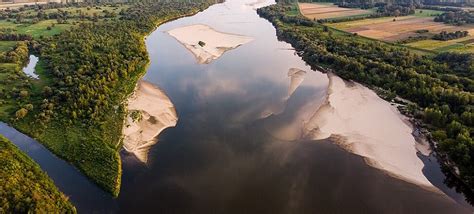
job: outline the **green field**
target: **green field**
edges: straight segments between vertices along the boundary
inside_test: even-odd
[[[413,13],[413,16],[420,17],[431,17],[442,14],[443,13],[445,12],[436,10],[421,9],[417,9],[414,11],[416,11],[414,15]]]
[[[405,44],[406,46],[439,52],[451,51],[455,52],[470,53],[474,52],[474,36],[467,36],[467,37],[451,40],[445,41],[435,40],[429,39]]]
[[[10,21],[2,20],[0,20],[0,29],[11,29],[15,32],[19,34],[26,34],[31,35],[35,38],[39,38],[41,36],[50,36],[58,34],[65,30],[70,28],[73,24],[57,24],[57,20],[47,20],[41,21],[35,24],[16,24]],[[50,31],[46,28],[51,27]]]

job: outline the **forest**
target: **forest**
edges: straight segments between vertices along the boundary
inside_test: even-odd
[[[0,213],[76,213],[76,210],[65,195],[59,191],[52,181],[31,158],[24,154],[6,138],[0,135]]]
[[[472,69],[474,68],[474,59],[472,54],[445,53],[437,55],[418,55],[405,48],[381,42],[361,39],[353,34],[332,30],[301,16],[289,17],[284,13],[291,8],[283,4],[278,4],[258,9],[259,15],[269,20],[276,28],[279,39],[289,42],[303,59],[315,69],[332,72],[348,80],[353,80],[374,88],[379,88],[411,102],[406,104],[409,112],[412,116],[424,122],[424,126],[429,130],[439,152],[448,156],[447,166],[452,160],[459,170],[459,176],[468,187],[474,189],[474,143],[471,137],[473,132],[474,112],[473,106],[474,100],[474,85]]]
[[[119,194],[121,174],[121,163],[119,153],[121,149],[121,131],[126,112],[124,101],[133,90],[137,81],[144,73],[149,62],[143,38],[162,23],[178,17],[193,14],[208,7],[211,3],[204,1],[202,2],[173,2],[135,3],[116,13],[119,17],[111,19],[105,15],[96,16],[100,21],[86,20],[57,35],[19,42],[15,48],[0,55],[0,61],[15,65],[23,65],[27,63],[29,54],[36,54],[40,59],[35,71],[40,74],[40,80],[31,80],[18,70],[18,66],[0,68],[0,71],[10,73],[6,79],[0,79],[6,87],[0,89],[0,102],[4,104],[5,111],[0,114],[0,119],[7,122],[26,134],[35,138],[60,157],[70,162],[95,182],[115,196]],[[63,14],[58,21],[71,19],[68,15]],[[41,16],[45,19],[58,19],[58,16]],[[16,39],[16,36],[7,35],[3,37]],[[39,15],[42,8],[36,8]],[[92,8],[101,7],[93,4]]]
[[[462,11],[452,11],[446,12],[435,17],[434,20],[436,22],[442,22],[448,24],[459,25],[470,24],[474,23],[474,14],[470,12],[460,10]]]
[[[436,34],[432,37],[435,41],[436,40],[446,41],[461,38],[468,36],[468,31],[461,31],[449,32],[449,33],[445,31],[441,31],[440,33]]]

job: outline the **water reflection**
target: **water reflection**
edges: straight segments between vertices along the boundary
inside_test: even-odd
[[[301,138],[301,126],[317,108],[326,93],[328,82],[327,76],[311,70],[294,52],[288,44],[277,41],[274,28],[265,20],[258,17],[253,9],[244,2],[231,0],[214,6],[195,16],[181,19],[164,25],[148,37],[147,44],[152,62],[145,79],[157,85],[167,93],[181,118],[176,127],[162,132],[159,143],[150,150],[149,164],[145,169],[124,165],[123,189],[119,199],[122,212],[154,210],[172,212],[215,213],[291,213],[336,212],[384,213],[417,212],[466,212],[463,208],[442,194],[437,194],[388,176],[379,170],[367,166],[361,157],[348,153],[327,141],[307,141]],[[165,32],[171,29],[194,24],[206,24],[219,31],[251,36],[255,40],[227,53],[217,60],[205,65],[197,64],[193,55]],[[307,71],[303,81],[299,76],[293,83],[300,83],[298,87],[291,87],[288,72],[292,68]]]
[[[315,111],[326,93],[328,82],[327,76],[311,70],[294,52],[288,44],[277,41],[274,28],[265,20],[258,17],[252,7],[248,6],[252,1],[246,2],[231,0],[223,4],[216,5],[195,16],[181,19],[164,25],[148,37],[147,44],[152,63],[144,79],[162,88],[174,104],[180,119],[175,128],[166,129],[160,136],[159,143],[152,147],[147,165],[141,164],[133,155],[122,153],[123,166],[122,189],[118,199],[113,199],[93,185],[86,183],[77,171],[64,169],[54,163],[44,162],[30,154],[48,172],[60,189],[70,196],[80,212],[91,213],[121,212],[126,213],[150,212],[163,213],[379,213],[469,213],[466,209],[445,196],[425,190],[414,185],[391,177],[380,171],[367,165],[362,157],[344,151],[329,140],[312,141],[301,139],[301,126],[311,113]],[[177,27],[203,23],[221,31],[252,36],[255,41],[227,53],[217,60],[205,65],[197,64],[193,55],[165,32]],[[288,72],[292,67],[306,72],[298,87],[291,87]],[[443,185],[436,182],[429,173],[438,170],[439,166],[425,163],[424,172],[435,185]],[[9,137],[5,127],[0,125],[0,130],[10,138],[23,135],[13,132]],[[30,144],[31,139],[25,138],[13,142],[23,142],[32,147],[39,144]],[[452,198],[463,200],[454,192]],[[38,156],[51,157],[50,152]]]
[[[38,79],[39,77],[35,72],[35,68],[37,63],[39,59],[39,58],[33,55],[30,55],[29,58],[29,62],[27,66],[23,68],[23,72],[28,76],[35,79]]]

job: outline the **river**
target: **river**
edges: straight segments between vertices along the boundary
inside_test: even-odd
[[[80,213],[134,213],[147,211],[157,213],[398,213],[468,213],[473,208],[465,202],[463,196],[443,184],[444,176],[434,158],[418,155],[425,164],[423,172],[431,183],[445,193],[439,194],[396,178],[368,165],[362,157],[348,152],[329,140],[314,140],[302,138],[298,131],[303,122],[299,116],[302,110],[315,111],[323,101],[328,87],[327,75],[312,70],[296,54],[289,44],[277,40],[274,27],[267,21],[257,15],[252,1],[231,0],[213,6],[191,17],[182,18],[162,25],[146,38],[146,44],[152,63],[143,79],[161,88],[168,96],[175,106],[179,119],[176,127],[166,129],[159,137],[158,142],[150,151],[147,164],[143,164],[132,155],[122,151],[123,172],[121,192],[117,199],[113,199],[86,179],[72,167],[50,153],[35,141],[2,124],[0,130],[4,134],[41,165],[64,193],[68,194]],[[204,24],[220,31],[253,37],[253,41],[227,52],[220,58],[208,64],[198,64],[194,56],[165,31],[193,24]],[[287,73],[292,67],[307,71],[305,78],[293,93],[289,92],[290,79]],[[272,4],[265,1],[258,6]]]

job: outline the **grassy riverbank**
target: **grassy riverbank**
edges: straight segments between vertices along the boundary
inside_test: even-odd
[[[471,163],[474,159],[474,143],[471,137],[474,123],[474,111],[472,107],[474,103],[474,83],[470,68],[474,60],[472,55],[466,54],[445,53],[429,56],[421,56],[408,49],[376,41],[365,40],[356,35],[339,33],[333,29],[324,26],[300,16],[286,16],[286,11],[291,10],[291,6],[279,4],[257,10],[261,16],[271,21],[276,28],[279,39],[289,42],[306,62],[315,68],[323,67],[346,79],[354,80],[370,86],[384,89],[393,97],[397,95],[412,102],[407,108],[413,116],[424,121],[426,128],[430,130],[432,137],[437,143],[437,148],[445,154],[447,154],[457,167],[459,177],[472,189],[474,185],[474,167]]]
[[[0,213],[75,213],[76,211],[73,205],[69,202],[67,197],[59,191],[52,181],[40,168],[33,160],[23,153],[7,139],[0,135]]]
[[[36,70],[41,79],[36,80],[26,77],[16,65],[14,69],[0,69],[0,74],[5,73],[3,81],[2,95],[0,100],[3,104],[0,119],[11,124],[19,130],[35,138],[60,157],[70,162],[95,182],[115,196],[119,194],[121,180],[121,163],[120,156],[123,121],[126,113],[124,102],[135,87],[137,81],[145,72],[149,62],[148,55],[143,38],[150,33],[160,24],[182,16],[191,15],[208,7],[210,2],[195,2],[139,3],[128,5],[117,13],[118,18],[99,17],[97,21],[92,20],[80,23],[54,36],[37,39],[33,38],[28,44],[30,52],[40,56]],[[19,65],[26,64],[21,59],[12,63]]]

